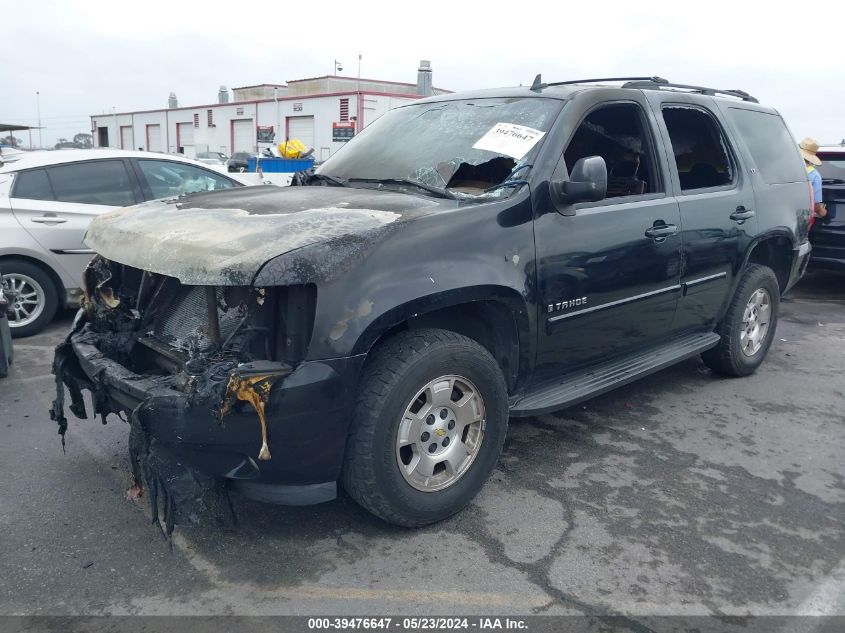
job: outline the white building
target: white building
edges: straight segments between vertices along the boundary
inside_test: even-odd
[[[392,108],[430,94],[442,94],[450,91],[432,88],[430,63],[423,61],[418,70],[418,83],[414,84],[336,76],[327,76],[289,81],[285,84],[265,84],[233,88],[233,102],[219,102],[228,99],[228,91],[221,87],[217,103],[202,105],[90,116],[94,146],[175,153],[193,156],[198,152],[217,151],[230,155],[235,152],[253,152],[272,143],[258,139],[259,130],[263,135],[272,132],[273,144],[296,138],[308,147],[313,147],[315,160],[324,161],[353,134]],[[171,96],[171,104],[175,105],[175,97]]]

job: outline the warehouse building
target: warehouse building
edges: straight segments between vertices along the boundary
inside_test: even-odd
[[[430,62],[424,60],[419,64],[417,84],[355,78],[333,75],[289,81],[285,84],[264,84],[234,88],[230,103],[228,90],[221,86],[216,103],[179,108],[175,94],[171,93],[167,109],[94,115],[90,118],[95,146],[185,154],[189,157],[208,150],[230,155],[236,152],[254,153],[264,147],[297,138],[314,151],[314,157],[320,161],[325,160],[361,129],[392,108],[429,95],[450,92],[432,87]]]

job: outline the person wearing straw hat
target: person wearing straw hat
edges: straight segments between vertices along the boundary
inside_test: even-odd
[[[808,178],[812,188],[813,196],[813,213],[815,217],[820,218],[824,217],[828,214],[826,208],[822,201],[822,178],[818,171],[815,167],[821,165],[822,161],[817,156],[819,145],[815,139],[808,137],[799,143],[799,149],[801,154],[804,159]]]

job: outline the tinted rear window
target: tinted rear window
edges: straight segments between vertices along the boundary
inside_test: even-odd
[[[90,162],[64,165],[51,167],[49,175],[57,200],[64,202],[117,206],[124,206],[136,203],[131,181],[123,162],[119,160],[100,160]]]
[[[823,179],[840,183],[845,182],[845,152],[841,153],[829,153],[819,152],[818,156],[822,161],[822,165],[817,168]]]
[[[38,169],[19,173],[16,177],[14,189],[11,197],[16,198],[38,200],[54,200],[53,192],[45,170],[43,169]]]
[[[803,163],[796,144],[779,115],[737,108],[728,108],[730,116],[744,138],[759,172],[764,181],[770,184],[802,181],[807,179]]]

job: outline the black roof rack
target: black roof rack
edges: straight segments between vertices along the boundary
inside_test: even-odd
[[[593,83],[623,81],[629,82],[634,81],[647,81],[657,83],[669,83],[666,79],[655,76],[625,77],[593,78],[546,83],[542,83],[541,74],[537,74],[530,89],[537,91],[549,86],[553,86],[575,84]]]
[[[550,86],[625,81],[621,88],[654,89],[675,88],[711,96],[721,94],[736,97],[748,102],[759,103],[757,99],[746,92],[738,89],[724,90],[699,86],[673,83],[663,78],[657,76],[645,77],[616,77],[583,79],[546,83],[542,82],[541,74],[537,74],[530,89],[536,92]]]
[[[622,85],[623,88],[652,89],[676,88],[711,96],[715,96],[719,94],[736,97],[748,102],[759,103],[757,99],[746,92],[738,89],[731,89],[725,90],[692,85],[678,84],[665,81],[657,82],[646,80],[632,80]]]

